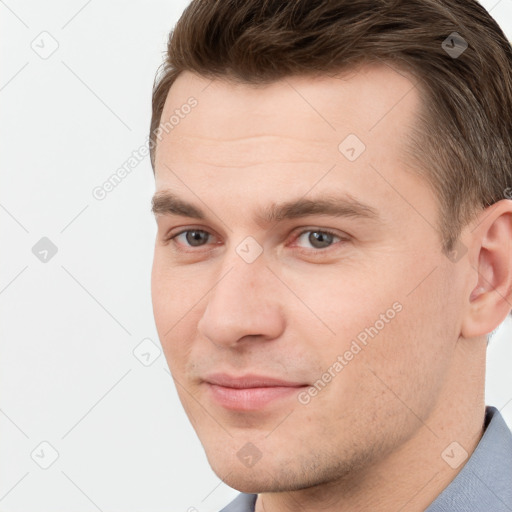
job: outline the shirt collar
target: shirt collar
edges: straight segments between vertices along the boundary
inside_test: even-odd
[[[477,446],[468,460],[454,479],[441,493],[424,512],[451,512],[455,511],[474,512],[512,512],[512,433],[498,410],[492,406],[487,406],[484,424],[485,430]]]

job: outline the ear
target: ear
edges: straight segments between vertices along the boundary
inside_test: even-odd
[[[512,200],[503,199],[483,210],[473,224],[469,261],[472,268],[476,273],[477,283],[471,285],[468,295],[468,305],[462,323],[461,335],[466,338],[478,337],[488,334],[500,325],[512,309]]]

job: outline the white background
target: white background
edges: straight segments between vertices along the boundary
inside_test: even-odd
[[[188,511],[217,511],[237,494],[212,473],[201,446],[180,405],[162,353],[150,366],[144,366],[132,353],[142,340],[149,338],[151,358],[158,356],[159,344],[151,309],[150,274],[156,225],[149,211],[154,182],[148,156],[102,201],[95,199],[91,191],[109,178],[146,140],[150,119],[151,88],[156,70],[161,61],[168,33],[186,5],[186,1],[36,1],[0,0],[1,66],[0,82],[1,116],[1,161],[0,216],[2,243],[0,274],[1,347],[0,394],[0,512]],[[501,326],[488,348],[487,402],[501,409],[507,422],[512,425],[511,325]],[[512,0],[483,2],[512,39]],[[47,263],[40,262],[31,249],[42,237],[48,237],[59,251]],[[59,456],[47,470],[39,466],[52,462],[52,449],[40,442],[48,441]],[[47,58],[41,58],[31,46],[46,53],[58,44],[57,50]]]

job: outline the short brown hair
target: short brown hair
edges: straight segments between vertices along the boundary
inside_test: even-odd
[[[358,64],[382,62],[410,74],[416,79],[423,99],[417,125],[408,138],[407,152],[416,171],[424,177],[437,194],[439,205],[438,231],[444,252],[452,251],[462,229],[482,209],[504,198],[512,182],[512,48],[499,26],[484,8],[473,0],[193,0],[186,9],[169,37],[166,59],[155,79],[153,91],[150,134],[151,162],[154,170],[157,131],[168,92],[178,75],[186,70],[208,78],[223,78],[249,84],[264,84],[295,75],[331,74]],[[446,50],[455,44],[454,39],[458,43],[467,43],[467,49],[458,56]]]

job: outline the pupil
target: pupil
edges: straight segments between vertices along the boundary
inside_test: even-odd
[[[188,243],[192,246],[197,246],[202,245],[203,241],[204,243],[206,233],[202,231],[194,230],[187,232],[186,237]]]
[[[329,246],[332,242],[333,236],[328,233],[318,232],[311,232],[309,236],[309,241],[311,245],[317,248],[324,248]]]

